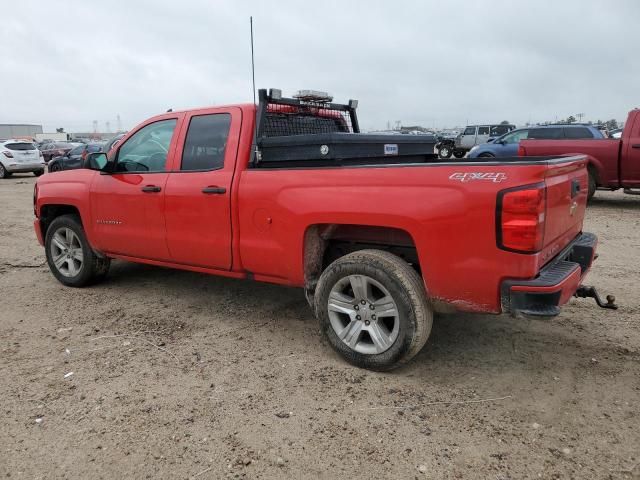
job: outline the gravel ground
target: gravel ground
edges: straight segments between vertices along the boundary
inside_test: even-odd
[[[84,290],[64,288],[49,273],[32,230],[32,189],[35,178],[26,175],[0,181],[0,406],[3,415],[0,442],[0,476],[10,478],[467,478],[640,478],[640,198],[599,191],[588,211],[585,229],[600,235],[600,256],[588,279],[604,293],[615,293],[621,306],[617,312],[597,308],[592,300],[574,299],[554,321],[518,320],[507,317],[460,315],[437,316],[428,346],[406,367],[384,375],[347,366],[319,336],[317,325],[299,290],[114,261],[107,282]]]

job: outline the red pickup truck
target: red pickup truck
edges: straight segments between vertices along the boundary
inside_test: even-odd
[[[304,288],[327,341],[349,361],[361,367],[383,370],[405,363],[421,349],[430,334],[433,312],[459,311],[553,316],[574,294],[593,295],[580,286],[594,258],[597,238],[582,231],[587,195],[586,156],[442,162],[433,153],[435,138],[424,136],[359,134],[355,100],[345,105],[307,95],[300,98],[283,98],[279,90],[260,91],[260,103],[165,113],[147,120],[132,130],[108,153],[91,154],[84,169],[46,174],[37,181],[34,192],[35,230],[53,275],[66,286],[80,287],[97,282],[107,274],[111,258]]]
[[[640,109],[634,109],[629,113],[620,139],[528,140],[521,140],[519,147],[519,156],[526,156],[584,154],[588,156],[589,188],[588,197],[592,198],[598,188],[612,190],[623,188],[625,193],[632,194],[640,194],[636,189],[640,188]]]

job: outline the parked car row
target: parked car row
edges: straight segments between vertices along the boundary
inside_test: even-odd
[[[517,129],[501,136],[489,142],[474,146],[469,153],[469,158],[488,157],[501,157],[516,156],[518,153],[518,147],[521,140],[528,139],[600,139],[604,138],[602,132],[597,128],[592,126],[574,125],[548,125]]]
[[[23,139],[16,139],[0,140],[0,178],[6,178],[15,173],[27,173],[31,172],[38,176],[44,173],[46,167],[49,172],[55,172],[86,167],[85,164],[88,154],[98,152],[107,152],[114,146],[118,144],[125,134],[118,134],[106,142],[81,143],[77,142],[46,141],[37,143]]]

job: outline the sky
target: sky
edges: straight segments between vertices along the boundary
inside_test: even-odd
[[[640,43],[640,0],[433,1],[377,0],[330,1],[152,0],[0,0],[4,4],[0,34],[0,123],[43,123],[46,132],[62,126],[68,132],[91,131],[96,120],[100,131],[117,130],[119,120],[125,130],[169,108],[180,109],[252,101],[249,15],[254,17],[256,88],[280,88],[287,97],[302,88],[328,91],[337,102],[359,99],[358,113],[362,129],[386,129],[387,123],[441,128],[507,120],[516,124],[558,120],[583,112],[583,120],[626,119],[627,111],[640,106],[640,63],[637,59]]]

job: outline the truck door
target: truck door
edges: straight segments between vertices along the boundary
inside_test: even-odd
[[[172,261],[176,263],[226,270],[231,269],[231,189],[241,128],[241,110],[237,108],[219,108],[187,114],[180,136],[172,170],[167,181],[165,202],[166,212],[167,243]]]
[[[621,182],[623,187],[632,188],[636,188],[640,187],[640,114],[636,111],[635,117],[632,122],[628,121],[623,131],[622,140],[623,144],[620,159]],[[629,133],[627,135],[627,129],[629,129]]]
[[[91,187],[91,207],[97,247],[106,252],[141,258],[160,260],[168,260],[164,212],[164,190],[168,175],[167,166],[171,164],[176,146],[176,128],[182,115],[174,115],[150,122],[140,128],[123,142],[115,153],[115,164],[113,173],[96,175]]]
[[[460,144],[455,146],[463,149],[468,150],[472,148],[475,144],[476,130],[477,127],[473,126],[467,126],[460,137]]]

